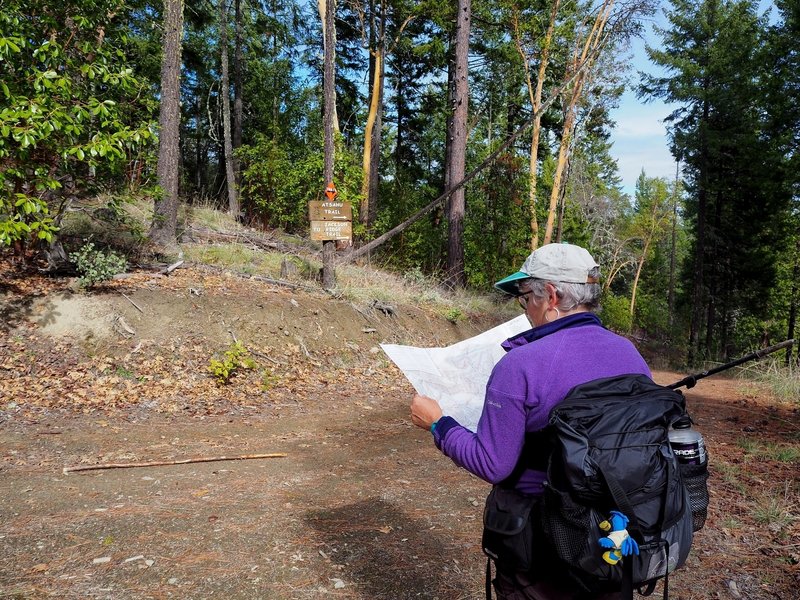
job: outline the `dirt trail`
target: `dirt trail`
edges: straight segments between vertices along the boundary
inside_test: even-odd
[[[66,314],[55,300],[64,289],[25,290],[12,280],[0,298],[0,311],[7,325],[0,332],[0,372],[5,374],[0,415],[0,598],[101,598],[406,599],[482,599],[485,561],[480,550],[481,512],[488,485],[457,468],[434,448],[429,435],[413,427],[407,418],[411,388],[381,353],[369,351],[381,340],[435,345],[450,343],[488,327],[487,322],[453,324],[412,307],[399,307],[394,315],[248,282],[187,272],[170,279],[142,277],[96,297],[100,314],[122,316],[135,335],[110,326],[101,334],[85,329],[64,338],[44,330]],[[706,528],[698,534],[688,567],[670,578],[670,597],[684,600],[713,598],[790,599],[800,598],[797,458],[789,452],[800,444],[797,407],[773,401],[760,389],[716,376],[687,393],[688,404],[710,448],[712,505]],[[258,352],[259,368],[240,373],[221,389],[202,371],[211,354],[230,342],[230,330]],[[63,474],[62,468],[73,465],[274,452],[287,452],[287,458],[193,464]],[[661,384],[680,379],[679,373],[656,373]],[[148,312],[144,315],[122,296],[123,292]],[[187,289],[203,285],[200,297]]]

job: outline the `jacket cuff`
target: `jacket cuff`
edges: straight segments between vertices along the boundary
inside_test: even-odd
[[[433,433],[434,441],[438,449],[441,449],[441,444],[449,430],[460,425],[454,418],[447,416],[442,416],[437,422],[436,426]]]

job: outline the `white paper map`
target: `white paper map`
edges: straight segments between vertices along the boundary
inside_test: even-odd
[[[381,344],[381,348],[400,369],[418,393],[438,400],[445,416],[451,416],[468,429],[475,431],[483,406],[486,384],[494,366],[505,353],[501,346],[502,342],[531,327],[524,314],[471,338],[443,348],[427,348],[390,344]]]

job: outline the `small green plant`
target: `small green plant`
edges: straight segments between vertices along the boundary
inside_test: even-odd
[[[224,352],[221,360],[214,358],[210,360],[207,370],[215,377],[220,385],[227,384],[232,376],[240,369],[251,369],[256,367],[256,364],[250,355],[248,351],[241,342],[238,341],[231,345],[229,349]]]
[[[746,438],[741,438],[737,441],[737,445],[744,451],[746,456],[751,456],[757,458],[759,454],[760,450],[760,444],[753,440]]]
[[[447,320],[455,324],[462,320],[466,318],[463,312],[458,308],[453,307],[447,310],[444,315]]]
[[[261,383],[261,390],[265,392],[271,389],[279,382],[280,378],[276,375],[269,369],[265,368],[262,372]]]
[[[136,376],[133,371],[122,366],[118,366],[115,371],[116,376],[121,377],[127,379],[132,379]]]
[[[749,488],[740,478],[741,470],[738,466],[722,461],[715,461],[715,470],[719,473],[721,480],[732,487],[742,495],[745,496],[749,493]]]
[[[756,500],[756,505],[753,510],[753,517],[758,524],[769,527],[773,531],[779,532],[789,527],[796,518],[790,510],[791,504],[787,498],[776,495],[764,495]]]
[[[417,265],[408,270],[403,274],[403,279],[409,283],[419,285],[421,286],[426,284],[427,278],[421,269]]]
[[[742,523],[734,517],[728,517],[723,520],[722,526],[726,529],[733,530],[742,528]]]
[[[767,446],[765,451],[768,457],[778,462],[785,463],[791,463],[800,462],[800,447],[795,446],[770,443]]]
[[[78,272],[81,276],[78,281],[82,287],[90,288],[99,283],[110,280],[116,275],[124,272],[127,268],[127,262],[124,257],[120,256],[113,252],[105,252],[96,248],[92,242],[87,242],[76,252],[70,254],[69,258],[75,265]]]

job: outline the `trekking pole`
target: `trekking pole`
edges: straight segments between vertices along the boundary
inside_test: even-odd
[[[795,339],[790,339],[780,343],[757,351],[715,368],[692,375],[688,376],[677,382],[666,386],[667,388],[674,389],[685,386],[689,389],[693,388],[696,384],[698,380],[742,364],[749,361],[759,359],[767,355],[790,346],[794,343]]]

